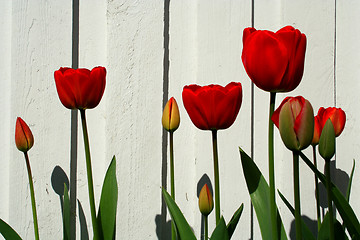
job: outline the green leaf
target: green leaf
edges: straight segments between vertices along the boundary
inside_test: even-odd
[[[103,183],[100,201],[98,216],[97,216],[99,227],[101,227],[103,239],[115,239],[116,217],[117,205],[118,193],[118,189],[116,175],[116,159],[114,155],[112,160],[107,170]]]
[[[270,192],[269,186],[258,168],[251,158],[239,147],[243,169],[244,174],[251,200],[255,210],[260,228],[262,237],[263,240],[268,239],[272,239],[271,221],[270,208],[269,196]],[[278,210],[277,211],[277,219],[278,233],[280,234],[279,239],[287,239],[286,233]]]
[[[344,222],[345,226],[348,230],[351,236],[357,239],[360,239],[360,225],[358,220],[353,210],[343,195],[337,187],[332,183],[331,184],[330,188],[331,186],[332,199],[338,211]],[[299,154],[304,161],[311,169],[316,175],[325,186],[326,184],[326,180],[324,175],[317,170],[317,169],[307,157],[302,153]]]
[[[349,180],[346,193],[346,199],[349,203],[350,197],[350,195],[352,183],[353,176],[355,168],[355,160],[353,160],[353,165]]]
[[[233,233],[235,230],[239,220],[243,211],[243,204],[241,204],[241,205],[236,211],[232,217],[230,221],[227,226],[227,230],[229,237],[230,238],[231,238]]]
[[[68,191],[66,184],[64,182],[64,199],[63,216],[63,235],[64,240],[69,240],[70,238],[70,202],[69,198]]]
[[[310,240],[314,240],[316,239],[315,237],[306,224],[303,220],[302,218],[301,220],[302,234],[304,239]],[[294,217],[295,215],[295,210],[282,193],[278,190],[278,193],[280,197],[288,208],[293,215]]]
[[[4,221],[1,218],[0,221],[0,232],[4,238],[4,239],[9,240],[22,240],[21,238],[16,232],[13,228]]]
[[[218,224],[214,230],[210,238],[210,240],[229,240],[230,238],[228,234],[227,228],[223,217],[222,216]]]
[[[326,240],[330,239],[330,225],[329,220],[330,222],[330,216],[329,212],[327,212],[324,218],[319,231],[318,236],[318,240]],[[339,221],[334,218],[334,227],[335,239],[338,240],[346,240],[348,239],[344,230],[342,227],[342,226]]]
[[[163,196],[169,210],[171,216],[175,225],[180,238],[180,239],[185,240],[196,240],[196,238],[189,225],[178,206],[172,198],[164,188],[162,188],[162,190]]]

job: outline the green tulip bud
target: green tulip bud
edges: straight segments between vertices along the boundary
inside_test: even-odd
[[[331,161],[329,160],[334,156],[335,152],[335,132],[334,127],[330,119],[328,119],[323,127],[319,142],[319,152],[322,157],[327,161]]]

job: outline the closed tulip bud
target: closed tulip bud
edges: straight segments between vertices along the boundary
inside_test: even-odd
[[[207,184],[205,184],[201,190],[199,196],[199,207],[200,211],[204,216],[208,216],[211,212],[212,211],[214,206],[213,199],[212,195],[209,189]]]
[[[15,142],[18,149],[19,150],[25,153],[26,152],[33,146],[34,140],[32,133],[30,129],[26,123],[19,117],[18,117],[16,122],[15,133]]]
[[[177,103],[175,99],[174,97],[170,98],[165,107],[163,113],[162,120],[162,124],[164,128],[168,131],[172,132],[176,130],[179,126],[180,122],[180,115]]]
[[[329,160],[334,156],[335,152],[335,132],[334,127],[331,120],[329,118],[326,122],[324,127],[323,127],[319,142],[319,152],[322,157],[327,161],[331,161]]]
[[[296,97],[289,97],[285,98],[279,107],[272,116],[272,120],[279,129],[281,137],[284,143],[287,148],[293,151],[299,151],[308,147],[311,143],[313,138],[314,128],[314,118],[313,109],[309,101],[300,96]]]

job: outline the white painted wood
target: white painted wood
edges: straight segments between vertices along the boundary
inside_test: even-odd
[[[0,190],[2,193],[0,196],[0,202],[2,203],[0,207],[0,217],[8,222],[9,214],[9,177],[10,171],[9,171],[11,147],[13,146],[14,139],[13,137],[14,123],[10,121],[11,110],[10,105],[11,95],[10,91],[11,87],[11,64],[8,63],[11,61],[11,26],[12,6],[11,1],[2,1],[0,4],[0,33],[1,31],[0,40],[3,44],[3,46],[0,50],[0,56],[2,56],[0,63],[0,85],[0,105],[2,109],[2,118],[0,126],[0,154],[1,158],[0,179],[2,183]]]
[[[70,66],[71,53],[71,6],[69,2],[17,1],[9,5],[11,29],[10,33],[11,42],[8,46],[11,53],[6,62],[11,68],[11,89],[7,89],[12,96],[7,104],[11,111],[6,120],[10,125],[9,149],[11,155],[6,159],[10,162],[9,181],[9,222],[24,239],[33,239],[33,230],[31,205],[26,168],[23,154],[16,149],[13,138],[16,117],[20,116],[27,122],[33,133],[35,141],[33,148],[29,152],[30,162],[32,168],[39,223],[40,236],[45,239],[53,238],[58,239],[62,238],[60,200],[52,189],[50,178],[53,168],[57,165],[61,165],[68,173],[69,146],[70,134],[69,136],[70,112],[62,106],[57,96],[53,74],[55,70],[64,65]]]
[[[359,45],[360,32],[356,24],[359,20],[359,16],[357,13],[360,9],[360,4],[356,1],[337,1],[336,44],[336,105],[344,110],[346,114],[346,123],[344,131],[337,139],[336,145],[337,155],[337,168],[341,169],[349,174],[351,170],[354,158],[356,165],[353,184],[350,200],[351,205],[352,205],[357,216],[360,216],[360,207],[357,203],[360,192],[360,185],[358,184],[359,174],[358,160],[360,159],[359,138],[360,129],[358,105],[359,99],[359,76],[360,72],[359,65],[360,62]]]
[[[255,1],[255,27],[259,29],[268,29],[275,31],[287,25],[291,25],[307,35],[307,47],[305,61],[304,74],[300,85],[293,91],[287,94],[277,94],[276,101],[276,108],[286,96],[296,96],[301,95],[310,101],[314,109],[315,114],[317,114],[318,108],[322,106],[326,107],[334,105],[334,68],[333,64],[334,44],[334,24],[335,6],[333,1],[321,1],[317,2],[303,1],[296,2],[280,1],[271,2],[265,1]],[[261,90],[257,90],[255,100],[256,117],[255,134],[255,161],[259,164],[264,175],[268,180],[267,155],[267,138],[262,137],[267,131],[267,125],[264,120],[268,119],[268,110],[269,94]],[[293,204],[292,156],[291,152],[284,147],[278,131],[275,127],[275,172],[276,186],[287,198]],[[314,203],[314,192],[313,188],[314,184],[313,176],[306,165],[301,163],[300,168],[301,179],[300,181],[302,204],[302,214],[312,219],[316,219],[316,212],[314,204],[306,204],[306,202]],[[291,224],[294,218],[283,203],[281,199],[277,196],[277,202],[287,233],[290,234]],[[308,148],[305,152],[307,156],[312,157],[312,152]],[[321,158],[318,161],[321,170],[323,165]]]
[[[164,227],[157,224],[161,212],[162,156],[162,129],[161,122],[163,97],[163,55],[164,1],[157,0],[149,1],[96,1],[80,1],[80,29],[79,66],[89,68],[100,65],[108,69],[106,89],[102,101],[96,109],[87,111],[87,115],[93,165],[96,206],[98,207],[103,179],[108,165],[113,155],[117,157],[117,174],[119,186],[117,221],[117,239],[158,239]],[[50,178],[53,168],[58,164],[69,175],[70,111],[62,106],[57,95],[52,73],[61,66],[71,66],[71,52],[72,2],[24,1],[0,1],[0,41],[4,44],[0,51],[0,104],[4,109],[3,117],[0,121],[0,155],[3,160],[0,171],[1,191],[9,194],[1,194],[0,218],[9,222],[24,239],[33,239],[32,213],[26,169],[22,154],[15,147],[13,135],[16,117],[21,116],[29,125],[35,137],[35,144],[29,153],[33,172],[41,239],[61,239],[62,233],[59,197],[52,190]],[[210,132],[197,129],[192,123],[183,106],[181,95],[183,86],[194,83],[205,85],[213,83],[224,85],[232,81],[241,82],[243,87],[243,103],[238,117],[233,126],[218,133],[222,212],[227,222],[241,202],[246,205],[233,239],[250,239],[250,202],[239,157],[238,145],[250,154],[250,137],[251,82],[244,70],[241,60],[243,29],[251,25],[251,1],[170,1],[170,35],[169,98],[175,96],[180,109],[181,119],[180,127],[174,134],[175,152],[176,199],[198,238],[201,234],[200,215],[198,211],[198,183],[204,173],[213,181],[213,168]],[[358,98],[359,55],[357,50],[360,36],[357,26],[360,6],[356,1],[337,1],[335,26],[335,1],[270,1],[256,0],[254,8],[255,28],[275,31],[286,25],[292,25],[307,35],[307,50],[303,80],[297,89],[290,93],[277,95],[276,106],[287,96],[302,95],[311,102],[316,114],[319,107],[337,106],[343,108],[347,115],[346,128],[337,141],[337,168],[350,173],[353,158],[358,159],[359,146],[356,142],[360,131],[357,125],[359,117],[355,109]],[[267,127],[269,94],[255,88],[255,160],[267,180]],[[292,155],[283,145],[275,128],[276,185],[292,203]],[[78,142],[78,197],[83,205],[91,239],[92,233],[88,198],[86,173],[81,126],[79,121]],[[311,219],[316,218],[313,190],[313,176],[305,165],[301,163],[301,183],[302,213]],[[293,217],[278,197],[277,201],[288,235]],[[356,213],[360,215],[360,209],[356,204],[360,189],[356,181],[358,175],[356,170],[351,200]],[[255,230],[254,239],[261,239],[255,216],[254,226]],[[214,229],[214,213],[210,217],[210,229]],[[306,155],[311,156],[311,150],[305,150]],[[336,52],[336,63],[334,72],[334,56]],[[320,168],[324,167],[318,155]],[[168,170],[167,181],[170,185]]]
[[[161,209],[161,171],[162,133],[161,118],[162,114],[163,34],[163,1],[109,1],[107,8],[107,19],[108,75],[106,111],[106,154],[108,159],[114,154],[117,158],[117,173],[119,185],[119,194],[117,218],[117,239],[156,239],[156,225],[155,220]]]

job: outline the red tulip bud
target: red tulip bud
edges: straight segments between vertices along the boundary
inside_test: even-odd
[[[162,124],[164,128],[168,131],[174,131],[179,127],[180,121],[180,115],[177,103],[174,97],[170,98],[165,107],[163,113],[162,120]]]
[[[201,213],[206,216],[210,214],[214,207],[213,198],[207,184],[205,184],[201,190],[199,196],[199,208]]]
[[[30,129],[26,123],[19,117],[18,117],[16,122],[15,133],[15,142],[18,149],[19,150],[23,152],[26,152],[33,146],[34,140],[32,133]]]
[[[289,97],[285,98],[281,104],[272,116],[272,120],[279,129],[281,137],[284,143],[287,148],[293,151],[299,151],[306,148],[310,145],[313,138],[314,128],[314,120],[313,109],[309,101],[300,96],[296,97]]]

